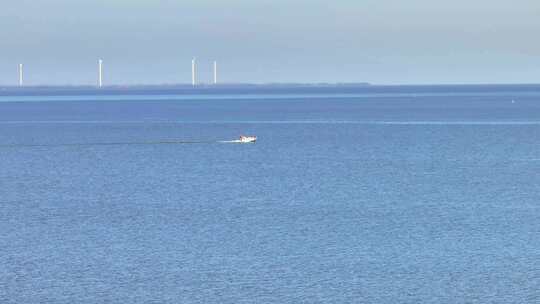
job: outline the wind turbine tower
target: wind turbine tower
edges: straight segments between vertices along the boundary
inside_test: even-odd
[[[104,60],[100,59],[98,61],[98,87],[100,87],[101,88],[103,84],[103,65],[103,61]]]
[[[214,84],[217,84],[217,61],[214,61]]]
[[[23,85],[23,64],[19,64],[19,70],[18,68],[19,76],[19,86],[22,87]]]
[[[192,86],[195,86],[196,84],[196,60],[194,57],[192,60]]]

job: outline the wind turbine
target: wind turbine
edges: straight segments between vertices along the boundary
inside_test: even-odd
[[[196,60],[195,56],[192,60],[192,86],[195,86],[196,84]]]
[[[217,61],[214,61],[214,66],[213,64],[214,70],[214,85],[217,84]]]
[[[19,64],[19,70],[18,68],[19,76],[19,86],[22,87],[23,85],[23,64]]]
[[[103,77],[102,79],[103,73],[103,61],[104,60],[100,59],[98,61],[98,87],[100,87],[101,88],[103,84]]]

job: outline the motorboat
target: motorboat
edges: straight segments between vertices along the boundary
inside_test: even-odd
[[[238,141],[241,143],[252,143],[256,142],[257,138],[256,136],[247,136],[241,135]]]

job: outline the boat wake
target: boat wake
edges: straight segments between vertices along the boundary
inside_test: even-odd
[[[46,144],[48,143],[40,144],[12,144],[0,145],[0,148],[30,148],[37,147],[35,148],[44,147],[69,147],[102,146],[115,146],[138,145],[164,145],[187,144],[196,144],[211,143],[215,143],[215,141],[157,141],[153,142],[104,142],[82,143],[54,143]]]
[[[256,141],[256,137],[248,136],[241,136],[240,138],[235,140],[217,141],[158,141],[120,142],[104,142],[82,143],[46,143],[14,144],[10,144],[0,145],[0,148],[28,148],[51,147],[80,147],[103,146],[115,146],[138,145],[169,145],[192,144],[204,144],[227,143],[253,143]]]
[[[255,143],[257,139],[257,137],[255,136],[247,136],[241,135],[238,140],[219,141],[222,143]]]

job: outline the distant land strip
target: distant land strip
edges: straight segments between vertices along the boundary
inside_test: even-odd
[[[540,84],[457,84],[397,85],[376,85],[365,82],[358,83],[312,83],[238,84],[231,83],[227,84],[199,84],[194,86],[186,84],[144,85],[113,85],[100,87],[88,85],[60,86],[0,86],[0,96],[40,96],[87,95],[192,95],[201,94],[208,95],[231,94],[300,94],[304,93],[317,94],[344,94],[351,93],[374,94],[383,93],[387,94],[398,93],[454,93],[458,92],[467,93],[496,92],[531,92],[536,93],[540,92]]]

